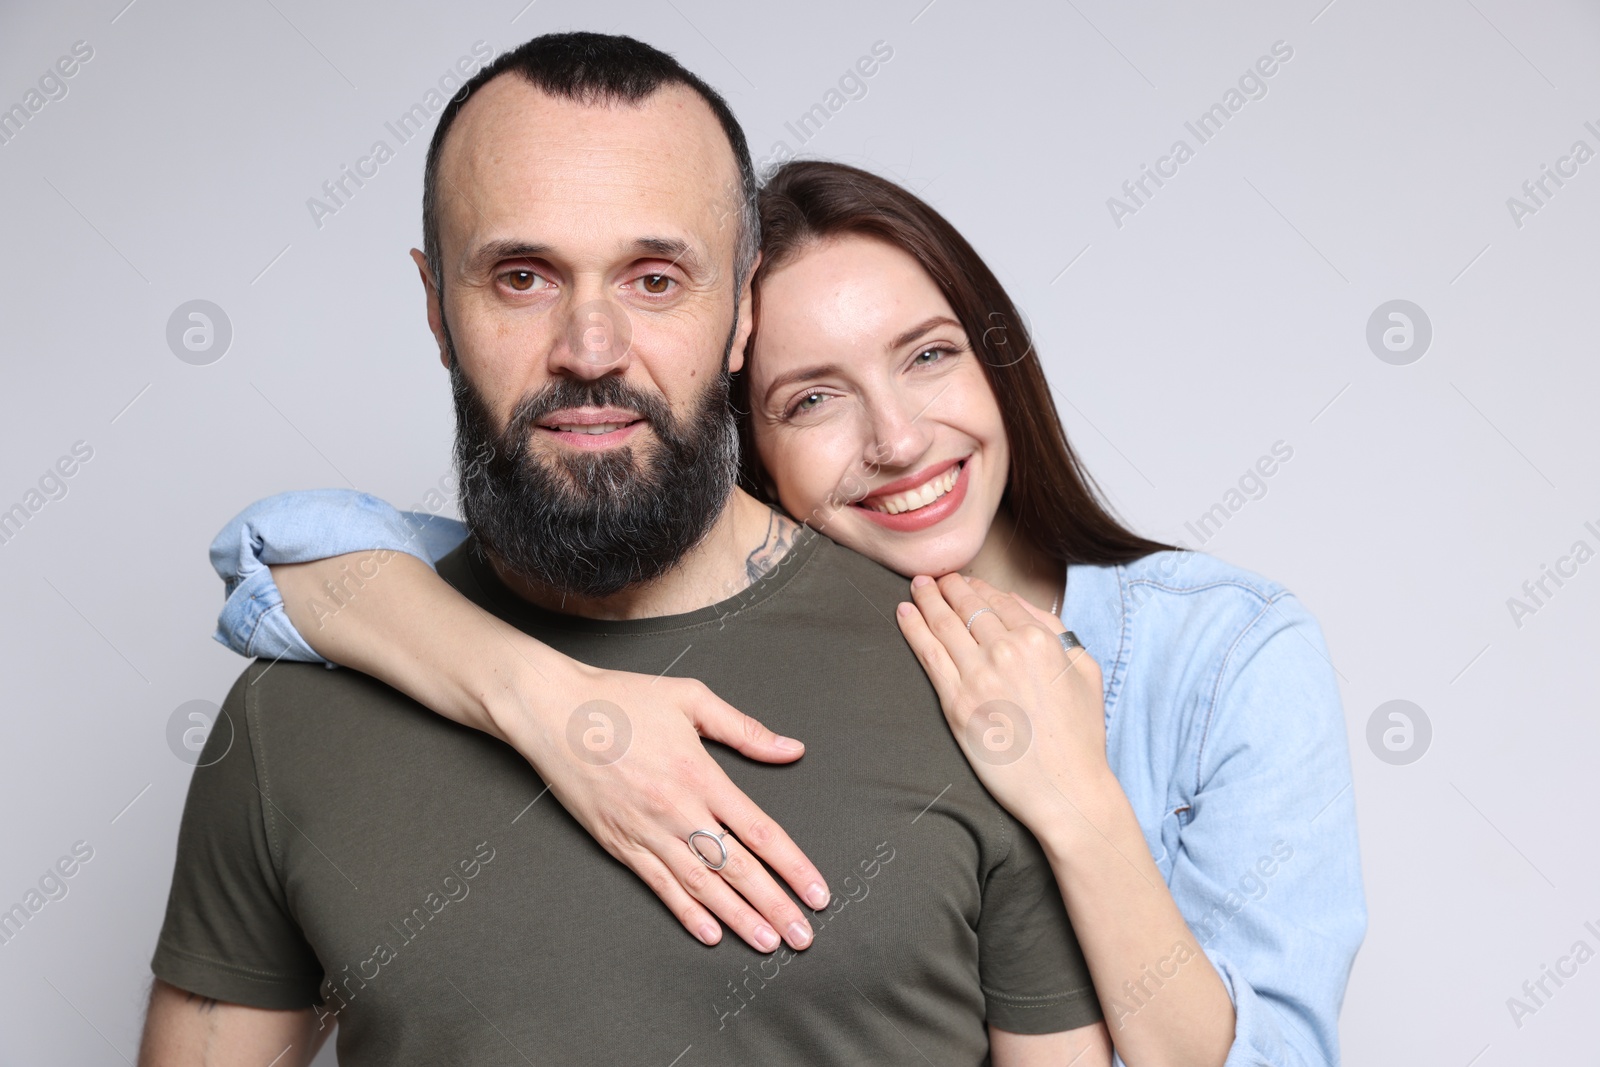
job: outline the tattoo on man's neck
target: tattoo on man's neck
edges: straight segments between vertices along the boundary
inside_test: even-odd
[[[782,558],[790,550],[801,527],[795,522],[773,508],[769,513],[769,521],[765,538],[747,557],[745,564],[748,581],[753,584],[771,572]]]

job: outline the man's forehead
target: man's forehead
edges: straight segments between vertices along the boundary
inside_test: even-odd
[[[604,212],[615,221],[647,226],[675,222],[702,232],[708,220],[720,228],[739,195],[738,170],[728,141],[709,105],[687,86],[667,86],[637,103],[588,103],[550,95],[515,74],[504,74],[482,87],[464,106],[446,140],[439,164],[439,190],[448,227],[481,234],[532,216],[559,214],[577,224],[585,221],[573,213]],[[698,233],[702,241],[721,244],[712,233]]]

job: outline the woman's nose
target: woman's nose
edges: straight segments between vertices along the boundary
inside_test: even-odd
[[[898,467],[912,465],[926,452],[931,441],[931,429],[924,416],[924,408],[912,408],[897,403],[881,406],[874,414],[872,439],[866,457],[868,464],[880,467]]]

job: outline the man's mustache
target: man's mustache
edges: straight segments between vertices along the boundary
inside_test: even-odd
[[[637,388],[617,377],[610,376],[586,381],[571,379],[557,379],[520,401],[508,420],[505,437],[519,445],[527,440],[528,432],[552,413],[577,407],[605,407],[620,408],[635,412],[639,417],[657,427],[672,426],[672,414],[663,397]]]

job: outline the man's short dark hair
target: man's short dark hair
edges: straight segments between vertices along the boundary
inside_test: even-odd
[[[446,136],[462,106],[483,85],[504,72],[513,72],[547,94],[588,104],[638,103],[665,87],[683,84],[707,102],[725,133],[738,166],[741,187],[735,265],[736,287],[744,284],[760,245],[757,182],[745,135],[723,97],[666,53],[629,36],[580,32],[541,35],[500,56],[473,76],[442,112],[430,143],[425,166],[423,208],[424,251],[435,286],[443,293],[442,255],[439,239],[439,161]]]

